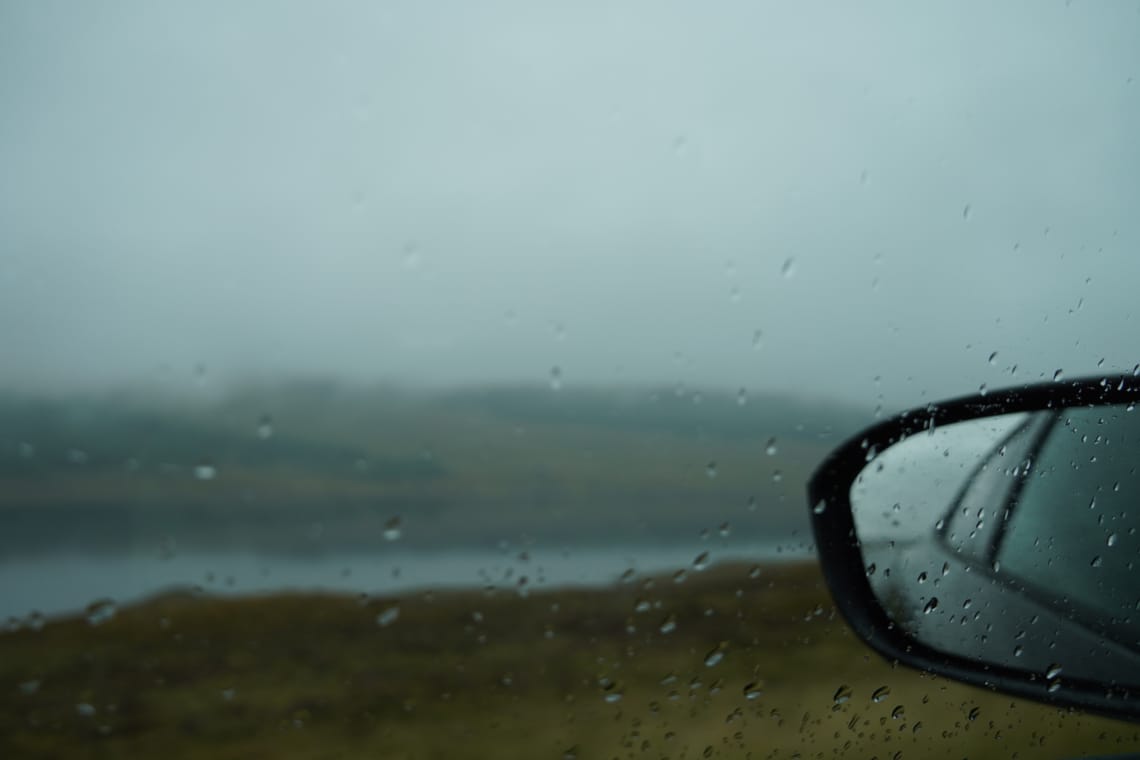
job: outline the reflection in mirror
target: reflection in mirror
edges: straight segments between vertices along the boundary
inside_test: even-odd
[[[1140,686],[1140,590],[1134,580],[1140,547],[1135,503],[1140,492],[1135,466],[1140,452],[1140,415],[1121,405],[996,416],[949,425],[909,437],[877,454],[869,451],[868,463],[851,488],[851,504],[866,571],[874,594],[891,619],[914,639],[941,652],[1027,671],[1054,686],[1064,679],[1094,679],[1121,687]]]

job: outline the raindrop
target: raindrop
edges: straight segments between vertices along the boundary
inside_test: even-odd
[[[727,645],[725,643],[721,643],[707,653],[704,659],[704,663],[706,667],[713,667],[719,664],[724,658]]]
[[[707,477],[711,479],[717,477],[717,463],[714,461],[710,461],[706,466],[705,470]]]
[[[376,622],[379,626],[384,627],[388,626],[397,621],[400,614],[399,606],[392,606],[379,613],[376,618]]]
[[[1108,547],[1112,547],[1116,545],[1118,538],[1116,533],[1112,533],[1107,537],[1106,544]]]
[[[1057,369],[1053,374],[1052,378],[1054,382],[1060,382],[1064,377],[1062,369]]]
[[[822,514],[826,511],[827,503],[825,499],[822,499],[814,505],[813,509],[813,513],[818,515]],[[872,563],[872,568],[874,567]],[[870,571],[873,572],[873,569]]]
[[[967,716],[970,721],[975,721],[980,715],[980,708],[974,707],[969,711]]]
[[[623,697],[623,693],[619,691],[609,691],[604,696],[604,701],[607,703],[613,704],[621,701]]]
[[[551,390],[557,391],[561,389],[562,385],[562,370],[558,365],[552,367],[549,373],[549,383]]]
[[[748,700],[752,701],[757,699],[764,694],[758,682],[750,682],[743,687],[743,696]]]
[[[96,708],[92,705],[88,703],[80,703],[75,706],[77,714],[85,718],[93,717],[96,713]]]
[[[1090,566],[1094,568],[1099,568],[1102,564],[1102,559],[1099,555],[1092,558]]]
[[[403,264],[405,268],[410,270],[418,267],[420,258],[418,244],[414,241],[409,241],[404,244],[402,251],[403,253]]]
[[[706,551],[701,553],[694,559],[693,564],[694,569],[698,571],[702,571],[708,567],[709,561],[709,552]]]
[[[969,220],[971,212],[971,208],[970,204],[966,204],[963,208],[962,212],[962,216],[964,220]]]
[[[890,688],[887,686],[883,686],[878,688],[872,693],[871,698],[874,703],[879,703],[885,700],[890,694]]]
[[[256,431],[258,437],[262,440],[266,440],[272,437],[274,433],[274,429],[272,419],[269,415],[263,415],[259,420]]]
[[[869,171],[865,169],[860,172],[859,179],[860,184],[866,186],[869,182]]]
[[[728,522],[724,522],[719,526],[718,531],[719,535],[723,538],[727,538],[731,533],[731,527]]]
[[[86,618],[88,623],[92,626],[97,626],[105,623],[113,619],[117,611],[116,603],[110,599],[102,599],[91,603],[86,609]]]
[[[986,384],[982,383],[979,387],[979,394],[982,396],[986,396],[988,392],[988,388]]]
[[[399,515],[389,519],[384,525],[383,534],[384,539],[388,541],[395,541],[400,539],[402,535],[402,519]]]
[[[937,597],[932,597],[923,608],[923,614],[929,614],[937,608],[939,603]]]
[[[775,456],[778,452],[777,443],[776,438],[773,437],[768,439],[765,449],[765,453],[769,456]]]
[[[781,269],[782,276],[786,279],[790,279],[795,274],[795,259],[792,257],[788,257],[784,262]]]
[[[758,350],[762,347],[763,337],[763,331],[759,329],[755,329],[753,333],[751,342],[753,350]]]
[[[833,702],[837,705],[843,704],[850,700],[852,693],[851,688],[847,685],[841,685],[833,695]]]
[[[1063,669],[1061,665],[1055,663],[1050,665],[1049,665],[1045,673],[1046,679],[1051,680],[1055,679],[1062,673]]]
[[[218,473],[216,467],[208,463],[201,463],[194,467],[193,474],[196,479],[202,481],[209,481],[215,479]]]
[[[1016,657],[1020,657],[1024,654],[1024,649],[1022,645],[1016,645],[1013,650],[1013,655]]]
[[[899,720],[903,719],[905,716],[905,710],[903,705],[896,705],[892,710],[891,715],[892,719]]]
[[[777,483],[781,482],[783,478],[783,473],[779,470],[775,470],[772,475],[773,482]]]
[[[669,614],[662,622],[659,627],[660,634],[669,634],[673,632],[677,629],[677,622],[675,614]]]
[[[917,582],[920,584],[925,583],[928,577],[927,573],[924,571],[917,576]]]
[[[994,365],[998,356],[998,352],[995,351],[990,354],[988,358],[988,362],[990,365]]]
[[[747,390],[743,387],[738,390],[736,398],[737,404],[741,406],[747,404],[748,398]]]

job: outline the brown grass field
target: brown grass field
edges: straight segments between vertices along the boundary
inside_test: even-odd
[[[858,643],[834,613],[814,563],[755,566],[726,565],[691,574],[684,580],[639,577],[606,589],[534,591],[524,596],[513,590],[421,593],[400,598],[359,598],[342,595],[285,595],[231,598],[171,594],[130,607],[94,624],[84,616],[29,624],[0,635],[0,757],[9,758],[546,758],[1039,758],[1122,752],[1140,747],[1140,729],[1131,725],[1036,705],[889,665]]]

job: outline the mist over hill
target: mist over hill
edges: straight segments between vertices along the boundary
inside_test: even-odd
[[[759,541],[806,535],[802,490],[808,474],[829,449],[872,419],[870,412],[838,404],[779,395],[746,396],[721,392],[644,389],[489,387],[425,393],[392,387],[359,388],[326,381],[299,382],[243,387],[211,399],[168,398],[124,393],[49,399],[10,395],[0,398],[0,556],[57,550],[163,552],[179,549],[297,553],[438,549],[516,545],[564,546],[680,543],[715,533],[724,540]]]

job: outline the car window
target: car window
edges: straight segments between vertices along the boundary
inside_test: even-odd
[[[1135,617],[1138,596],[1128,577],[1136,561],[1138,545],[1135,529],[1124,523],[1135,501],[1136,462],[1129,453],[1138,444],[1136,417],[1123,406],[1065,411],[1044,442],[1037,457],[1038,473],[1027,479],[1003,533],[996,557],[1004,571],[1032,582],[1041,594],[1075,604],[1133,631],[1140,631]]]
[[[819,573],[803,485],[830,449],[893,412],[992,388],[1133,370],[1136,365],[1140,101],[1136,7],[1123,3],[919,4],[617,2],[154,2],[0,2],[0,757],[995,757],[1107,753],[1140,745],[1135,726],[1056,710],[891,667],[864,648],[837,615]],[[1113,496],[1097,493],[1105,564],[1093,582],[1126,595],[1110,564],[1131,539],[1108,548]],[[1066,477],[1060,449],[1048,483]]]

